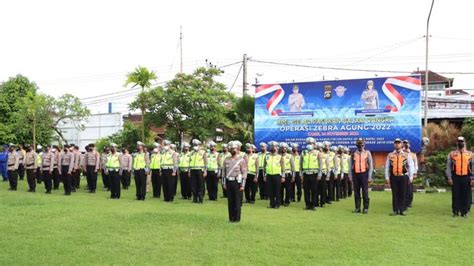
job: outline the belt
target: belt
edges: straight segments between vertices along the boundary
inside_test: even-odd
[[[27,164],[26,167],[30,167],[34,165],[34,163],[30,164]]]
[[[316,171],[304,171],[305,174],[315,174],[318,172]]]
[[[107,169],[109,172],[112,171],[119,171],[119,168],[107,168]]]
[[[12,166],[16,165],[14,164],[8,164],[9,167]]]
[[[171,166],[163,166],[160,168],[167,170],[173,169],[175,167]]]
[[[287,170],[286,169],[285,174],[290,174],[291,172],[291,170]]]
[[[60,165],[63,167],[69,167],[71,165]]]
[[[226,177],[226,180],[231,181],[237,181],[237,177]]]

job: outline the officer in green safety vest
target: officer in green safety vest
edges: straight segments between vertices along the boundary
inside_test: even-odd
[[[257,190],[258,179],[257,178],[257,171],[259,163],[258,158],[258,154],[255,153],[256,147],[255,145],[248,143],[246,145],[247,153],[244,158],[247,164],[247,179],[245,185],[244,194],[245,192],[246,203],[254,204]]]
[[[146,154],[144,150],[144,144],[138,140],[137,145],[137,152],[134,157],[133,162],[134,177],[136,186],[136,199],[144,201],[146,196],[146,178],[148,171],[149,173],[150,160]]]
[[[342,197],[342,189],[341,166],[342,156],[343,146],[340,145],[336,147],[336,152],[334,161],[335,165],[334,169],[335,181],[335,192],[336,190],[335,200],[339,202]]]
[[[291,199],[291,191],[292,183],[293,183],[295,179],[294,174],[294,163],[292,155],[288,152],[288,148],[289,148],[287,143],[281,142],[280,144],[281,154],[284,161],[284,182],[282,182],[282,186],[280,191],[281,195],[281,204],[285,206],[289,206]]]
[[[302,183],[301,179],[302,177],[300,169],[301,165],[301,156],[298,151],[299,146],[296,142],[291,144],[292,153],[292,157],[294,168],[294,182],[292,182],[291,187],[291,201],[294,202],[297,200],[299,202],[301,201],[302,193]]]
[[[349,153],[350,151],[348,147],[343,147],[342,150],[340,166],[341,170],[340,172],[341,186],[341,198],[345,199],[346,198],[351,196],[352,194],[352,183],[349,179],[349,165],[350,157]]]
[[[153,144],[154,148],[150,157],[150,161],[151,179],[153,195],[154,198],[160,198],[161,194],[162,180],[161,171],[160,173],[161,167],[161,157],[160,144],[156,143]]]
[[[207,175],[207,168],[208,162],[207,155],[206,151],[201,148],[201,141],[194,139],[192,142],[193,146],[193,150],[190,156],[190,174],[191,188],[193,196],[193,203],[203,203],[204,183],[204,179]]]
[[[318,157],[320,168],[318,183],[318,206],[323,208],[326,203],[328,203],[327,190],[327,184],[329,180],[330,176],[330,149],[329,151],[330,143],[325,140],[318,148],[322,150],[318,155]]]
[[[121,194],[121,190],[120,183],[121,179],[119,173],[121,165],[120,160],[120,155],[117,151],[117,144],[111,142],[110,147],[110,152],[107,157],[106,160],[105,167],[105,171],[108,173],[110,184],[111,199],[120,199]]]
[[[163,187],[164,201],[167,202],[173,202],[175,193],[174,190],[174,178],[176,175],[178,168],[178,157],[174,150],[170,147],[172,143],[168,140],[164,141],[163,151],[161,155],[161,175]]]
[[[264,200],[268,199],[267,194],[268,196],[266,183],[264,180],[265,172],[264,165],[264,161],[267,154],[268,154],[267,149],[268,145],[266,143],[262,142],[258,145],[260,146],[260,151],[258,154],[258,169],[257,173],[259,196],[260,194],[260,200]]]
[[[36,153],[37,157],[36,159],[37,163],[36,176],[36,180],[38,184],[41,184],[43,179],[42,178],[42,173],[41,169],[42,161],[42,154],[43,154],[42,150],[42,146],[38,144],[36,148]]]
[[[182,142],[182,150],[180,154],[179,155],[179,169],[180,183],[182,199],[186,199],[187,200],[191,199],[191,190],[189,176],[190,156],[189,147],[190,149],[190,144],[186,142]]]
[[[264,165],[265,172],[264,179],[267,183],[268,191],[268,196],[270,200],[269,208],[279,209],[281,202],[281,184],[285,182],[285,176],[284,174],[285,168],[283,156],[281,156],[278,152],[279,143],[272,140],[269,144],[270,148],[270,153],[265,156]]]
[[[231,154],[228,149],[228,145],[227,143],[223,143],[222,146],[222,151],[218,156],[218,165],[219,163],[218,178],[221,179],[222,179],[222,173],[224,165],[224,161],[226,158],[231,156]],[[222,198],[226,198],[227,196],[227,192],[224,188],[223,190],[222,188],[223,194]],[[223,189],[223,186],[222,187]]]
[[[336,146],[331,146],[331,145],[328,141],[329,145],[329,156],[328,175],[329,179],[327,183],[328,183],[327,190],[327,199],[326,203],[331,204],[335,199],[336,192],[335,185],[335,179],[336,167],[337,163],[335,162],[336,158],[336,154],[337,148]]]
[[[315,149],[312,144],[308,144],[305,151],[302,156],[301,163],[301,167],[303,175],[304,200],[306,205],[305,210],[315,210],[318,205],[318,179],[320,179],[319,173],[320,171],[319,156],[319,151]]]
[[[208,193],[209,200],[213,201],[217,201],[218,189],[219,178],[218,175],[219,165],[218,160],[219,155],[216,149],[217,144],[213,141],[208,142],[209,153],[207,154],[208,162],[206,181],[206,185]]]
[[[177,188],[179,173],[179,154],[177,151],[177,146],[173,143],[172,142],[169,146],[171,152],[172,150],[173,154],[173,157],[175,161],[176,159],[175,174],[176,175],[172,175],[172,189],[173,197],[175,197],[177,192]]]

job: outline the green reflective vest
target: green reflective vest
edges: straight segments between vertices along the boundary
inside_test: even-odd
[[[203,156],[205,153],[205,151],[201,150],[197,151],[195,151],[191,152],[190,159],[190,168],[194,170],[201,169],[203,169],[205,166]]]
[[[296,172],[300,172],[300,170],[301,156],[299,155],[291,155],[293,156],[294,164],[294,171]]]
[[[346,173],[345,174],[349,173],[349,163],[350,155],[346,154],[343,154],[342,157],[342,164],[341,162],[342,169],[342,173]]]
[[[115,153],[116,154],[113,154],[112,153],[107,156],[106,168],[109,169],[116,169],[120,168],[120,165],[119,154]]]
[[[41,157],[42,153],[41,154],[37,154],[36,157],[36,162],[38,167],[42,165],[42,161]]]
[[[284,164],[285,172],[287,171],[291,171],[292,169],[291,170],[291,165],[290,161],[292,156],[291,155],[291,154],[286,153],[284,156]]]
[[[303,170],[308,171],[314,171],[319,169],[319,164],[318,153],[308,152],[304,155],[303,156]]]
[[[190,153],[188,152],[184,153],[181,153],[179,156],[179,168],[182,169],[188,169],[190,164]]]
[[[322,161],[322,165],[320,167],[322,171],[326,171],[328,167],[326,161],[328,157],[329,156],[330,156],[329,154],[322,152],[320,153]]]
[[[336,154],[335,153],[331,151],[329,154],[330,161],[329,162],[329,169],[333,169],[335,168],[334,165],[334,159]]]
[[[217,171],[218,167],[218,163],[217,159],[218,157],[218,153],[208,153],[208,168],[207,166],[208,171]]]
[[[150,169],[155,169],[153,170],[160,169],[161,165],[161,154],[159,153],[153,153],[151,156],[150,165]]]
[[[266,156],[266,166],[265,170],[267,175],[280,175],[282,174],[281,169],[281,164],[280,164],[282,156],[278,154],[277,155],[269,154],[267,155]]]
[[[258,155],[253,153],[252,155],[248,156],[247,167],[249,175],[250,174],[256,174],[256,163],[255,165]]]
[[[259,169],[263,169],[265,157],[268,153],[268,152],[263,153],[261,152],[259,153],[258,154],[258,159]]]
[[[135,156],[133,163],[133,168],[136,169],[144,169],[146,167],[145,154],[146,153],[137,153]]]
[[[166,168],[173,167],[174,163],[173,162],[173,153],[172,153],[168,151],[161,154],[160,167],[164,167]]]

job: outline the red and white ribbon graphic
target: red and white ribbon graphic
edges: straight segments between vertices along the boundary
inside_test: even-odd
[[[265,84],[267,85],[262,85],[256,88],[256,91],[255,98],[259,98],[260,97],[274,92],[273,96],[269,99],[266,105],[267,112],[268,111],[271,115],[272,116],[277,116],[283,110],[277,109],[275,110],[276,106],[280,103],[283,98],[285,93],[281,86],[277,84]]]
[[[384,108],[392,111],[390,112],[397,112],[401,109],[404,104],[404,97],[395,89],[393,85],[405,88],[410,90],[421,91],[421,83],[420,79],[412,77],[394,77],[392,78],[387,78],[383,85],[382,84],[382,89],[384,93],[390,100],[395,106],[388,105]]]

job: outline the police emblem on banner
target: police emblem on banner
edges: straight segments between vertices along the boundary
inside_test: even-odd
[[[327,99],[331,99],[332,97],[332,85],[325,85],[324,88],[324,98]]]

